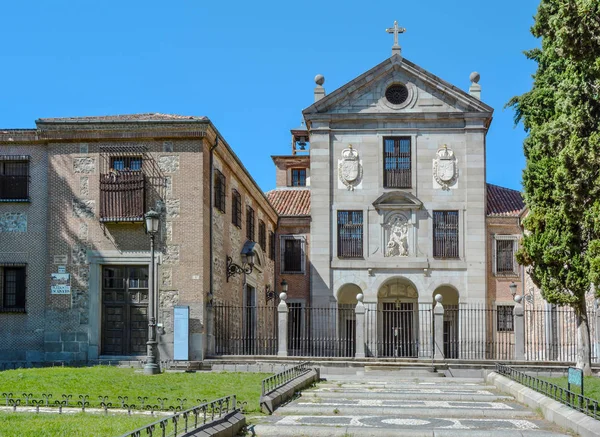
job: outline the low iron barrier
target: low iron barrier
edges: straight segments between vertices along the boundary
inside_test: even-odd
[[[290,381],[310,371],[311,369],[310,362],[303,362],[299,364],[276,374],[270,377],[266,378],[262,381],[262,394],[263,396],[282,386],[286,384]]]
[[[598,408],[598,401],[584,396],[552,383],[532,376],[503,364],[496,363],[496,372],[549,397],[589,416],[597,420],[600,420]]]
[[[178,412],[174,414],[124,434],[120,437],[134,437],[149,436],[174,437],[185,434],[228,414],[238,411],[236,399],[236,395],[231,395],[210,402],[206,402],[186,410]]]

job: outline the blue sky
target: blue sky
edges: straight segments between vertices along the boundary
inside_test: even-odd
[[[506,0],[499,2],[433,0],[407,1],[223,1],[123,1],[27,0],[3,3],[0,9],[4,18],[0,31],[0,128],[32,128],[36,118],[150,112],[209,116],[265,192],[275,186],[275,172],[270,155],[290,152],[290,129],[301,124],[301,110],[313,102],[314,77],[318,72],[326,77],[325,88],[329,93],[390,56],[393,37],[384,32],[396,19],[408,32],[400,37],[404,57],[466,91],[470,72],[476,70],[481,74],[482,100],[496,109],[487,140],[487,181],[519,190],[521,186],[523,128],[513,126],[513,110],[502,108],[512,96],[529,90],[536,65],[521,53],[539,44],[529,33],[538,0]]]

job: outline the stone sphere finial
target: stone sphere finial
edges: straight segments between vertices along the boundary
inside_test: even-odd
[[[515,295],[514,300],[517,303],[521,303],[523,299],[524,298],[520,295]]]
[[[323,85],[325,81],[325,77],[321,74],[317,74],[314,79],[314,80],[317,85],[321,86]]]
[[[362,293],[358,293],[356,297],[357,301],[362,303],[364,299],[364,295]]]
[[[436,294],[434,298],[436,302],[437,302],[441,304],[443,300],[443,296],[440,294]]]
[[[478,83],[480,79],[480,74],[477,72],[472,72],[469,77],[470,81],[473,83]]]
[[[287,293],[283,292],[281,293],[280,293],[279,297],[281,301],[285,301],[286,300],[288,296],[287,297]]]

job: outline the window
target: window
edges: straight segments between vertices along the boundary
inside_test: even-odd
[[[501,306],[497,306],[497,331],[502,332],[510,332],[514,331],[513,318],[513,306],[509,305],[503,305]]]
[[[18,312],[25,311],[26,281],[26,266],[6,266],[0,266],[0,278],[1,296],[0,309],[4,311],[16,311]]]
[[[225,177],[219,170],[215,169],[214,172],[214,206],[220,211],[224,213],[226,209],[225,203],[226,201],[226,194],[225,196],[226,184]]]
[[[111,169],[118,171],[137,171],[142,170],[142,156],[120,156],[118,157],[111,157],[110,161],[111,163]]]
[[[242,226],[242,216],[241,195],[237,190],[233,189],[232,192],[232,223],[239,228],[243,227]]]
[[[494,238],[494,243],[495,247],[494,252],[494,273],[499,276],[513,276],[517,274],[517,266],[515,258],[515,255],[517,243],[517,236],[497,235]]]
[[[252,207],[248,206],[247,205],[246,227],[247,235],[247,239],[251,241],[255,241],[255,226],[254,211]]]
[[[307,169],[304,168],[300,169],[292,169],[291,172],[292,177],[292,181],[291,185],[294,186],[306,186],[306,170]]]
[[[0,156],[0,200],[29,200],[28,190],[29,182],[29,156]]]
[[[437,258],[452,259],[459,259],[459,228],[458,211],[433,211],[433,256]]]
[[[259,244],[263,251],[266,251],[266,228],[265,223],[261,220],[259,220],[258,230]]]
[[[281,273],[303,273],[305,269],[305,241],[303,236],[286,235],[281,237]]]
[[[269,231],[269,258],[272,260],[274,260],[275,256],[275,242],[274,233],[271,231]]]
[[[411,169],[411,141],[410,137],[388,137],[384,139],[384,187],[389,188],[410,188],[412,184]]]
[[[363,211],[338,211],[337,217],[338,224],[337,228],[338,236],[338,242],[337,249],[338,257],[345,258],[363,258]]]

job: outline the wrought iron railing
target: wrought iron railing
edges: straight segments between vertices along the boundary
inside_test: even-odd
[[[598,401],[574,392],[547,381],[537,378],[500,363],[496,363],[496,372],[549,397],[572,408],[596,419],[600,421],[598,406]]]
[[[131,170],[100,175],[100,217],[101,221],[141,221],[145,212],[145,176],[141,170]]]
[[[213,309],[215,320],[215,347],[217,355],[277,355],[277,308],[274,301],[270,305],[252,306],[214,305]]]
[[[262,395],[269,393],[286,384],[292,380],[298,377],[307,373],[311,370],[311,362],[303,362],[299,364],[276,374],[267,378],[262,381]]]
[[[206,402],[186,410],[181,411],[147,425],[126,433],[120,437],[159,436],[164,437],[168,436],[173,437],[186,434],[202,426],[237,410],[236,395],[231,395],[210,402]]]

